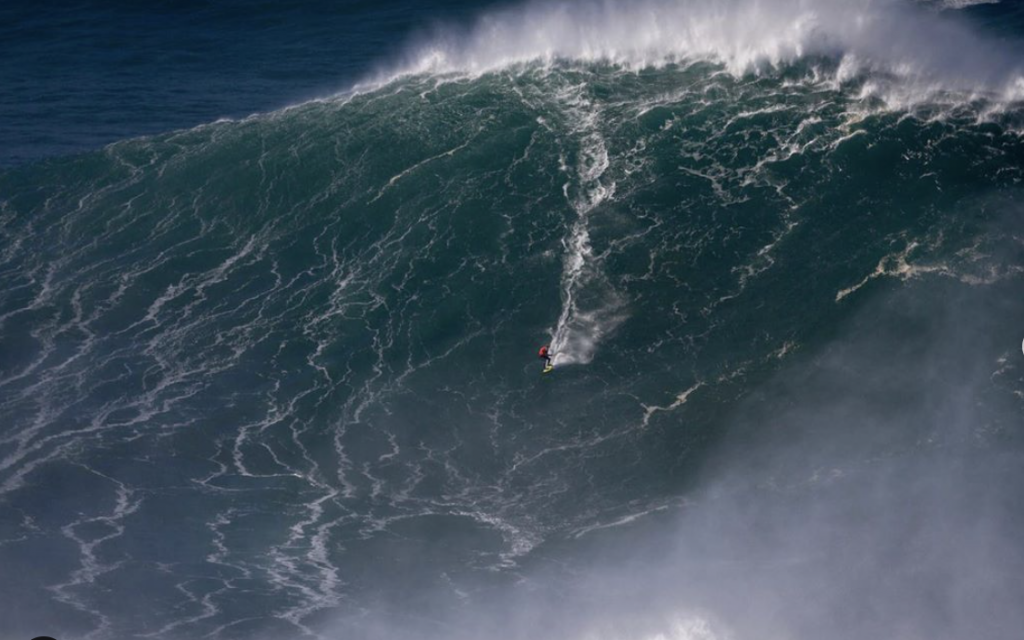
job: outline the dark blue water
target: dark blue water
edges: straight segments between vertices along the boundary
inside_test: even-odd
[[[819,0],[814,2],[640,0],[630,3],[158,3],[5,4],[0,10],[0,149],[0,637],[112,640],[126,638],[807,639],[914,638],[1011,640],[1024,628],[1024,351],[1024,62],[1018,5]],[[555,353],[553,372],[542,375],[536,349],[547,343]]]
[[[94,148],[124,138],[190,127],[222,118],[235,118],[342,91],[397,53],[407,40],[439,23],[462,24],[488,3],[457,0],[425,3],[397,0],[378,2],[310,2],[172,1],[151,3],[68,1],[41,4],[17,0],[0,5],[0,87],[0,165]]]

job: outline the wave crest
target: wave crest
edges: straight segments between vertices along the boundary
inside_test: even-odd
[[[556,2],[536,2],[485,14],[468,30],[439,29],[410,48],[403,61],[384,77],[414,74],[482,74],[529,63],[566,61],[607,62],[633,69],[661,66],[692,59],[709,59],[722,63],[732,74],[741,75],[787,64],[806,56],[823,55],[854,59],[859,67],[942,85],[944,89],[1003,92],[1021,77],[1018,53],[985,37],[950,15],[939,15],[920,6],[893,0],[771,0],[683,1],[657,0],[584,2],[579,0],[563,0]]]

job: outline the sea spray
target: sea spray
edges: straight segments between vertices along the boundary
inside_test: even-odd
[[[898,0],[699,0],[581,1],[563,0],[555,2],[532,2],[483,14],[468,32],[438,29],[370,79],[369,87],[403,75],[434,74],[477,75],[537,62],[548,64],[565,61],[609,63],[636,70],[692,60],[710,60],[721,64],[734,75],[763,72],[809,57],[823,56],[847,60],[847,66],[873,70],[884,89],[881,94],[891,91],[901,104],[934,94],[936,88],[1007,94],[1024,73],[1018,46],[991,42],[956,20]]]

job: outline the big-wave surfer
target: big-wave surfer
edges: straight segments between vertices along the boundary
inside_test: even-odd
[[[541,373],[547,373],[553,370],[553,364],[552,360],[553,356],[548,345],[544,345],[539,350],[538,357],[545,361],[545,366]]]

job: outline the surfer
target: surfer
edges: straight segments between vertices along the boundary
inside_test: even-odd
[[[553,369],[552,359],[553,355],[550,351],[549,346],[546,345],[541,347],[538,353],[539,358],[543,359],[545,362],[544,372],[547,372]]]

